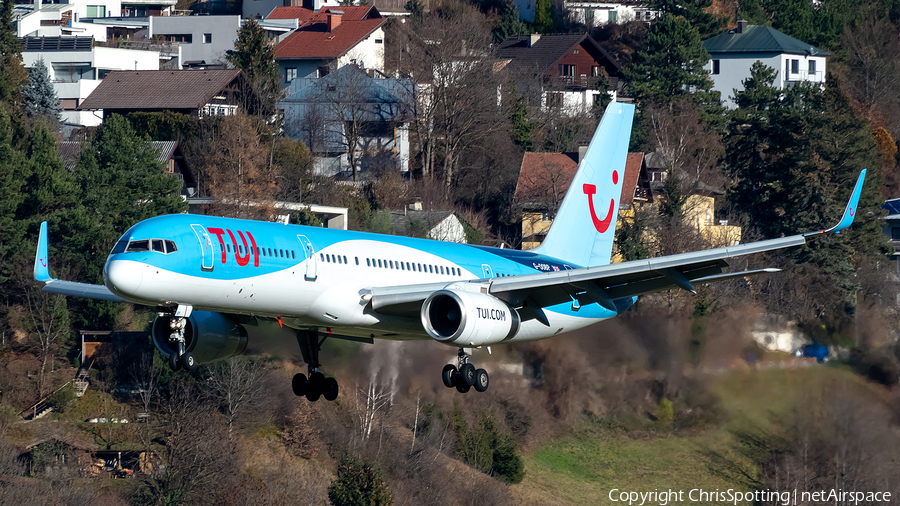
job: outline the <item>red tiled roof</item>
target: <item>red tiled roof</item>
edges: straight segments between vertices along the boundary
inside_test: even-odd
[[[619,206],[630,206],[633,200],[635,193],[635,189],[637,185],[643,160],[643,153],[628,153],[625,168],[625,173],[623,179],[622,193],[620,199]]]
[[[523,204],[560,204],[578,168],[577,160],[577,153],[533,153],[528,152],[524,154],[514,198],[516,202]],[[632,203],[641,168],[643,157],[643,153],[628,153],[626,161],[625,172],[620,200],[620,205],[628,205]]]
[[[515,193],[515,201],[519,203],[544,204],[560,204],[577,170],[577,153],[574,158],[568,154],[560,153],[538,153],[526,152],[523,157],[519,178]]]
[[[315,22],[305,25],[290,35],[275,47],[275,59],[326,58],[338,58],[362,41],[383,24],[386,20],[382,18],[355,21],[342,19],[341,24],[331,32],[327,32],[327,25],[325,21]]]
[[[328,6],[324,7],[318,12],[301,7],[289,6],[287,7],[276,7],[269,15],[266,19],[299,19],[301,27],[306,22],[310,21],[315,22],[326,22],[327,18],[326,14],[330,11],[340,11],[343,13],[342,18],[342,22],[381,18],[380,13],[372,6]]]

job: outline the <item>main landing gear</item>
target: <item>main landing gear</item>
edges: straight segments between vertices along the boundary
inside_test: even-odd
[[[467,393],[473,385],[476,391],[481,392],[486,391],[489,385],[489,377],[487,372],[483,369],[477,369],[468,360],[470,354],[466,352],[464,348],[460,348],[458,356],[458,367],[451,364],[445,365],[442,371],[442,377],[443,383],[446,387],[451,388],[455,387],[459,393]]]
[[[172,332],[170,333],[169,340],[171,347],[174,351],[169,356],[169,365],[172,370],[176,372],[182,368],[189,370],[193,369],[196,364],[194,357],[190,352],[185,351],[185,330],[187,323],[187,319],[190,315],[192,311],[192,306],[179,305],[174,314],[160,313],[160,316],[166,315],[170,316],[170,321],[169,325]]]
[[[334,401],[338,395],[339,391],[338,383],[334,378],[326,377],[318,370],[320,366],[318,359],[318,355],[321,345],[327,336],[320,341],[316,331],[297,330],[297,337],[304,360],[308,365],[309,377],[302,373],[295,374],[292,380],[292,389],[295,395],[304,396],[313,403],[322,397],[329,401]]]

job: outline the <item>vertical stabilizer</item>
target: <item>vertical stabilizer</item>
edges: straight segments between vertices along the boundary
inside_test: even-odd
[[[614,240],[616,223],[635,108],[633,104],[613,102],[607,108],[563,200],[545,240],[535,251],[582,266],[595,266],[609,264]]]

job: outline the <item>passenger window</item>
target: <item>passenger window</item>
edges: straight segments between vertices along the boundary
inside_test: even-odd
[[[137,240],[129,242],[126,251],[129,252],[135,252],[150,251],[150,240]]]
[[[399,263],[401,270],[406,270],[405,267],[405,266],[404,262],[399,262]]]
[[[355,257],[355,261],[356,265],[360,265],[360,263],[358,257]]]
[[[423,271],[422,264],[418,263],[420,264],[416,264],[418,265],[418,271],[421,272]]]
[[[433,273],[434,271],[433,272],[433,267],[432,265],[428,265],[428,271],[429,273]]]
[[[348,261],[346,256],[343,256],[343,262],[344,264],[348,264]],[[357,259],[357,263],[358,265],[358,261]]]
[[[279,256],[282,258],[284,258],[284,251],[280,249],[278,250],[279,252]]]
[[[293,250],[291,250],[291,255],[292,259],[296,259],[295,251]]]
[[[439,267],[440,273],[440,274],[444,275],[444,267],[442,266]]]
[[[324,255],[320,253],[320,260],[323,260],[324,262],[325,258]]]
[[[380,259],[378,259],[377,262],[379,268],[382,268],[382,260]]]
[[[371,267],[370,263],[370,259],[366,258],[366,263],[367,267]]]
[[[272,249],[270,248],[268,248],[269,257],[270,256],[274,255],[272,253]]]
[[[388,263],[391,269],[394,269],[394,265],[393,261],[390,261],[389,259]]]

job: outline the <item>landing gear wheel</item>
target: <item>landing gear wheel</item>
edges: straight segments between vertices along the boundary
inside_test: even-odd
[[[323,397],[328,401],[334,401],[337,397],[339,392],[339,388],[336,379],[332,378],[326,378],[324,382],[323,391]]]
[[[489,385],[489,377],[487,372],[483,369],[478,369],[475,373],[475,380],[474,387],[478,392],[482,392],[486,391]]]
[[[299,397],[305,395],[308,381],[305,374],[301,373],[298,373],[293,376],[292,381],[292,390],[295,395]]]
[[[186,352],[180,357],[181,365],[187,370],[192,370],[196,364],[195,359],[190,352]]]
[[[461,383],[467,387],[472,387],[475,383],[475,377],[476,371],[475,366],[469,363],[465,363],[460,367],[459,372],[459,378],[461,381]]]
[[[458,392],[462,393],[466,393],[472,388],[468,385],[462,384],[461,383],[456,385],[456,388]]]
[[[181,362],[178,357],[176,353],[169,354],[169,365],[171,370],[176,372],[181,369]]]
[[[318,400],[322,393],[325,380],[324,375],[319,372],[314,372],[310,374],[310,378],[305,393],[307,400],[314,402]]]
[[[453,388],[455,385],[455,378],[458,377],[457,372],[457,367],[451,364],[444,365],[442,372],[442,380],[445,387],[449,388]]]

